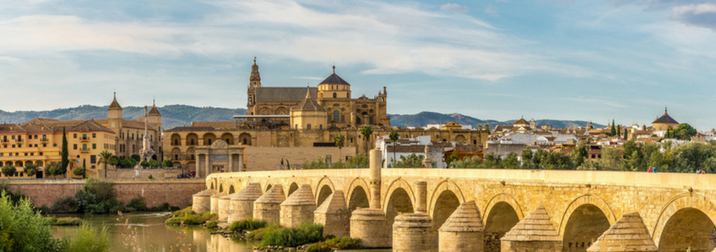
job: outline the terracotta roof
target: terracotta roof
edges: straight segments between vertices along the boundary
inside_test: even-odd
[[[305,97],[306,93],[306,87],[260,87],[256,89],[256,102],[298,102],[302,101]],[[317,99],[317,87],[309,87],[310,93],[311,98]]]
[[[530,125],[529,121],[528,123],[524,118],[521,118],[521,119],[517,121],[514,123],[512,124],[515,125]]]
[[[109,107],[109,109],[122,109],[118,102],[117,101],[116,97],[116,93],[115,91],[113,100]]]
[[[679,124],[678,122],[668,115],[666,108],[665,111],[663,115],[655,120],[652,124],[654,123],[671,124]]]
[[[185,131],[210,131],[215,129],[212,127],[203,127],[187,126],[189,127],[179,126],[181,127],[177,127],[167,130],[164,131],[166,132]]]
[[[156,107],[156,106],[154,102],[153,103],[152,109],[149,111],[148,115],[161,115]]]

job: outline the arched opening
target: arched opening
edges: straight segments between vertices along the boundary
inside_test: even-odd
[[[289,186],[288,194],[287,198],[294,192],[299,188],[297,184],[295,182],[293,183]]]
[[[203,135],[203,145],[210,145],[216,140],[216,136],[212,133],[207,133]]]
[[[171,157],[173,161],[180,161],[181,159],[181,153],[180,149],[175,147],[175,148],[172,149],[171,153]]]
[[[239,143],[243,145],[251,145],[251,135],[247,133],[243,133],[239,135]]]
[[[219,185],[219,191],[220,193],[223,192],[223,185]]]
[[[264,107],[265,108],[261,108],[259,111],[259,115],[271,115],[271,110],[268,108]]]
[[[453,192],[449,190],[444,190],[438,197],[433,208],[432,221],[435,234],[437,234],[437,230],[441,227],[452,213],[459,207],[460,203],[459,199]]]
[[[16,161],[15,167],[18,168],[24,167],[23,166],[23,162],[21,161]]]
[[[197,145],[198,145],[198,135],[194,133],[191,133],[187,135],[186,140],[186,145],[192,146]]]
[[[584,204],[575,209],[567,222],[563,237],[563,252],[585,252],[597,239],[604,232],[611,227],[606,216],[597,206],[590,204]]]
[[[232,134],[230,133],[223,133],[220,138],[224,141],[229,145],[234,145],[234,138]]]
[[[414,211],[413,205],[410,197],[405,189],[401,188],[396,188],[390,196],[387,204],[386,211],[386,227],[392,228],[393,223],[396,216],[400,213],[413,213]]]
[[[171,145],[173,146],[177,146],[181,145],[181,136],[180,138],[179,134],[174,133],[171,137]]]
[[[349,211],[351,213],[358,208],[367,208],[369,207],[369,203],[367,194],[365,190],[362,186],[358,186],[353,189],[353,191],[350,197],[348,205]]]
[[[333,192],[331,188],[327,185],[323,185],[321,188],[317,198],[317,206],[320,206]]]
[[[710,252],[713,248],[713,243],[710,238],[714,228],[714,224],[708,216],[700,210],[695,208],[685,208],[678,211],[673,215],[669,219],[665,225],[658,244],[658,252],[665,252],[688,251],[695,252]]]
[[[268,184],[266,188],[266,191],[265,192],[269,191],[271,189],[272,185],[270,184]]]
[[[288,115],[289,113],[288,109],[284,107],[280,107],[276,109],[276,115]]]
[[[187,151],[187,155],[185,160],[194,160],[196,159],[195,154],[195,149],[193,148],[188,148]]]
[[[461,143],[466,143],[466,138],[462,135],[458,135],[455,137],[455,141]]]
[[[235,190],[233,185],[232,184],[229,188],[229,192],[227,193],[231,194],[235,193]]]
[[[519,218],[514,208],[509,204],[505,202],[500,202],[495,204],[488,214],[486,220],[484,237],[485,245],[484,247],[486,252],[500,252],[501,248],[500,239],[513,227],[519,222]]]

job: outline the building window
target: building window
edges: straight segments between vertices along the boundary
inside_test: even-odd
[[[43,154],[43,152],[39,152],[39,155],[42,156]]]
[[[92,133],[92,138],[96,138],[96,133]]]
[[[311,124],[307,124],[307,129],[310,130],[311,128]]]
[[[345,116],[343,115],[341,115],[341,122],[345,122]]]
[[[77,134],[75,132],[73,135],[73,138],[77,138]]]
[[[96,145],[94,142],[92,145],[92,149],[96,149]]]
[[[83,144],[82,146],[82,150],[87,150],[88,148],[87,149],[87,144]]]
[[[333,98],[337,98],[337,94],[334,92],[333,94]]]
[[[91,164],[95,164],[96,162],[96,155],[91,155],[90,158]]]
[[[77,144],[73,144],[73,149],[76,150],[77,150]]]
[[[43,144],[43,147],[47,147],[47,145],[45,144]]]
[[[338,112],[337,110],[333,112],[333,121],[338,121],[339,119],[339,110]]]

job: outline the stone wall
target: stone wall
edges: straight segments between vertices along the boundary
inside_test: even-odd
[[[206,184],[201,180],[186,180],[184,181],[114,181],[115,192],[118,200],[124,204],[128,203],[131,199],[139,196],[143,196],[148,207],[158,206],[164,203],[168,203],[172,206],[184,208],[192,203],[192,195],[204,189]],[[10,190],[14,193],[21,193],[29,197],[33,204],[39,207],[44,206],[51,207],[57,200],[70,196],[74,196],[77,191],[82,189],[84,185],[84,181],[78,180],[63,180],[55,181],[47,180],[45,181],[11,181],[10,186]]]
[[[330,154],[333,164],[339,160],[345,160],[345,156],[355,156],[356,151],[355,147],[344,147],[340,150],[336,147],[322,147],[318,148],[314,147],[251,147],[246,149],[246,167],[247,171],[267,171],[280,169],[281,159],[284,158],[284,164],[287,159],[292,167],[299,166],[307,162],[315,161],[319,158],[325,159]]]
[[[123,180],[129,180],[137,178],[141,180],[145,180],[151,175],[153,179],[158,180],[172,179],[176,179],[177,175],[182,173],[182,169],[139,169],[139,176],[136,176],[136,170],[132,169],[113,169],[111,168],[106,170],[107,172],[105,177],[105,169],[99,169],[96,171],[97,177],[102,179]]]

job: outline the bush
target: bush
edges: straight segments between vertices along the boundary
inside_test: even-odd
[[[218,221],[208,221],[206,224],[206,228],[211,229],[217,229],[218,227]]]
[[[245,231],[255,230],[261,228],[267,227],[267,223],[264,221],[259,220],[255,220],[252,218],[247,218],[233,223],[229,226],[228,230],[232,232],[238,232],[242,233]]]
[[[144,197],[140,196],[139,195],[138,197],[131,199],[129,203],[126,206],[127,208],[131,208],[136,211],[145,211],[149,210],[146,205]]]
[[[78,206],[75,197],[69,196],[64,198],[63,198],[56,201],[49,210],[54,213],[63,212],[77,212],[78,210]]]
[[[177,211],[171,214],[171,218],[167,219],[164,224],[171,225],[200,225],[204,223],[209,220],[216,220],[217,216],[208,212],[202,215],[198,215],[191,210],[191,207],[187,207],[187,208]]]
[[[306,247],[306,252],[329,252],[335,249],[358,249],[362,248],[360,239],[355,239],[350,237],[346,237],[338,238],[334,237],[317,243],[312,244]]]
[[[293,247],[305,244],[318,242],[322,240],[323,226],[313,223],[303,223],[297,228],[289,228],[267,233],[261,242],[262,245],[268,245],[289,247]]]
[[[284,228],[280,226],[281,225],[277,223],[273,223],[263,228],[260,228],[253,231],[249,232],[245,235],[248,240],[263,240],[263,239],[266,234],[278,231],[284,229]]]
[[[154,212],[171,211],[174,207],[170,206],[169,203],[164,202],[166,203],[161,204],[163,205],[153,207],[149,210]]]
[[[62,238],[61,245],[62,249],[60,251],[72,252],[76,251],[99,252],[109,251],[109,243],[110,235],[106,226],[100,228],[86,224],[82,224],[80,228],[71,236],[66,236]]]
[[[112,212],[117,209],[122,208],[120,203],[116,200],[114,189],[111,182],[90,178],[85,183],[85,185],[82,190],[78,191],[75,195],[75,199],[78,207],[78,211],[85,213],[102,214]]]
[[[5,192],[2,192],[0,198],[0,228],[0,251],[57,251],[59,246],[58,241],[52,237],[51,231],[48,219],[42,217],[39,212],[34,212],[32,205],[28,199],[22,199],[15,205]]]
[[[3,166],[1,170],[1,173],[7,177],[9,177],[14,176],[17,171],[17,169],[12,165],[5,165],[7,166]]]

